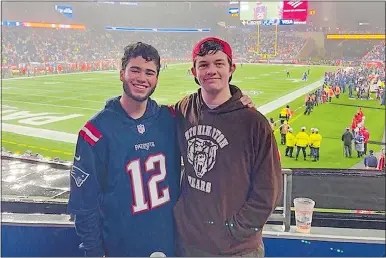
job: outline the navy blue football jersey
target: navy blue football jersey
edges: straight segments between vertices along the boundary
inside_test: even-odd
[[[78,234],[81,238],[83,247],[86,256],[149,256],[154,252],[162,252],[168,256],[174,256],[175,236],[173,214],[173,208],[179,196],[179,183],[181,171],[181,160],[176,138],[176,127],[173,112],[166,106],[160,106],[154,101],[149,99],[144,116],[139,119],[133,119],[127,115],[121,106],[118,97],[107,102],[106,107],[85,124],[79,133],[73,165],[71,172],[71,190],[68,208],[68,212],[75,215],[75,225]]]

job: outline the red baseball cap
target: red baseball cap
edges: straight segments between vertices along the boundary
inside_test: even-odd
[[[223,51],[232,61],[232,49],[230,45],[225,41],[219,38],[215,37],[207,37],[203,39],[202,39],[198,42],[195,45],[192,52],[192,60],[194,61],[200,51],[202,45],[207,42],[210,41],[214,41],[221,45],[223,49]]]

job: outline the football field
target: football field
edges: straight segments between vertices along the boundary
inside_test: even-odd
[[[66,160],[72,160],[77,132],[90,117],[103,108],[105,101],[110,98],[121,94],[122,88],[118,71],[99,72],[41,76],[42,77],[6,79],[2,81],[2,145],[8,150],[21,153],[27,150],[39,153],[47,157],[59,157]],[[301,81],[302,74],[309,68],[305,66],[275,65],[243,65],[243,67],[238,66],[233,78],[232,83],[241,88],[244,94],[249,95],[257,107],[265,105],[283,97],[318,81],[322,78],[325,71],[333,71],[337,67],[310,67],[311,72],[308,81]],[[337,145],[334,141],[339,138],[345,126],[350,124],[352,115],[344,121],[342,117],[348,114],[354,114],[357,109],[356,104],[352,106],[330,106],[317,107],[311,115],[306,117],[301,115],[300,108],[295,114],[292,122],[296,133],[299,126],[318,127],[321,131],[321,135],[330,134],[335,130],[339,131],[330,136],[332,142],[327,141],[321,145]],[[191,75],[187,74],[190,65],[186,64],[170,65],[165,71],[161,71],[158,85],[153,97],[160,104],[174,104],[185,95],[195,92],[198,88]],[[380,115],[384,111],[377,109],[377,102],[373,102],[364,104],[372,108],[365,111],[365,115],[371,117],[378,116],[373,125],[370,119],[368,126],[377,140],[381,140],[383,131],[384,117]],[[355,160],[347,161],[341,165],[337,159],[326,163],[323,159],[319,163],[303,162],[296,163],[292,160],[283,159],[283,167],[350,167],[359,161]],[[290,103],[292,110],[302,106],[304,97],[302,96]],[[270,112],[266,117],[273,117],[277,121],[279,110]],[[291,78],[286,78],[285,73],[287,69],[291,71]],[[343,97],[338,100],[344,104],[350,100]],[[339,155],[343,151],[339,143]],[[321,147],[321,156],[325,153]],[[336,155],[337,150],[330,155]]]

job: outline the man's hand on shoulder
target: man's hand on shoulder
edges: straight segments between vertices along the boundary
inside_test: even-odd
[[[255,108],[256,110],[256,107],[254,103],[253,103],[251,98],[247,95],[243,95],[240,99],[240,100],[244,106],[246,106],[250,108]]]

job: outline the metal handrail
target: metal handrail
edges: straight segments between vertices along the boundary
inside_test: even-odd
[[[283,208],[281,213],[270,214],[268,221],[273,222],[283,222],[284,229],[287,233],[290,229],[291,217],[292,188],[292,183],[293,171],[290,169],[282,169],[283,179]],[[70,162],[65,162],[61,161],[57,162],[36,159],[29,157],[25,157],[17,155],[9,154],[3,154],[2,152],[1,159],[17,159],[21,160],[25,162],[36,163],[43,163],[51,165],[53,167],[60,169],[68,169],[72,166]],[[28,202],[28,198],[22,198],[18,197],[19,202],[21,200]],[[15,200],[14,196],[6,198],[8,200]],[[46,198],[42,198],[45,202],[49,202],[50,200]],[[60,201],[56,199],[51,201],[56,203]],[[2,199],[4,202],[4,197]]]
[[[268,220],[268,221],[273,222],[283,222],[285,232],[289,232],[291,224],[291,211],[292,195],[293,179],[292,181],[293,174],[292,176],[293,173],[291,169],[282,169],[283,179],[283,209],[282,213],[271,214],[271,215]]]

